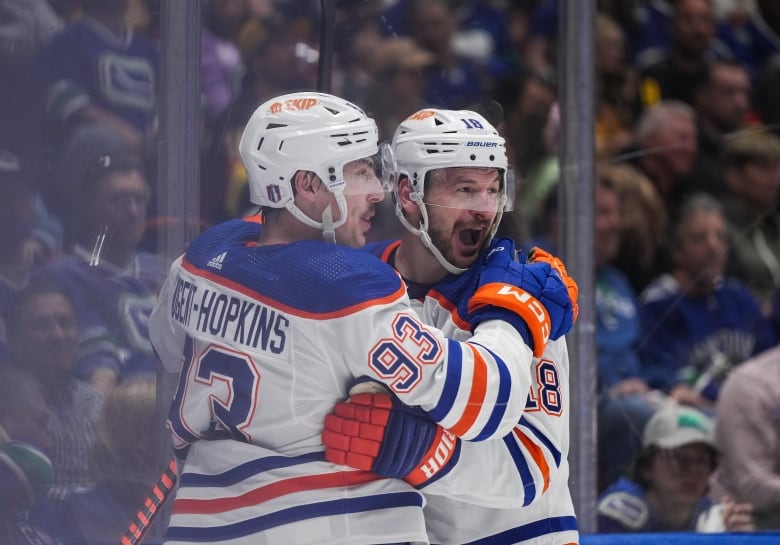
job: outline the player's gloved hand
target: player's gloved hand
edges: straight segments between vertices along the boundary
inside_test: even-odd
[[[579,310],[578,301],[578,286],[575,280],[568,275],[566,268],[563,262],[557,257],[535,245],[529,252],[528,263],[543,262],[549,263],[553,269],[559,273],[564,284],[566,285],[572,305],[573,313],[573,324],[577,319]],[[551,333],[551,338],[555,339],[567,333],[568,330],[560,333],[558,337],[555,336],[555,332]]]
[[[336,405],[332,414],[326,416],[325,427],[322,436],[327,461],[368,471],[387,477],[402,479],[416,487],[420,487],[446,474],[455,463],[460,446],[459,439],[439,426],[421,409],[404,406],[393,394],[364,392],[353,395],[346,401],[340,402]]]
[[[532,349],[535,357],[541,356],[550,338],[556,339],[570,330],[574,320],[574,308],[568,289],[561,276],[548,262],[541,261],[522,264],[517,261],[514,243],[511,239],[503,238],[493,241],[484,260],[477,289],[469,302],[470,321],[472,329],[485,320],[500,319],[513,325]]]

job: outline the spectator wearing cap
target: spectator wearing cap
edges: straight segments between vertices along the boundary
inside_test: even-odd
[[[32,445],[19,441],[8,441],[0,444],[0,508],[0,543],[12,545],[57,545],[61,543],[30,522],[27,518],[28,509],[44,497],[52,484],[53,476],[52,463],[44,453]]]
[[[145,232],[150,191],[144,166],[136,155],[120,149],[89,156],[72,178],[71,211],[66,222],[66,238],[71,244],[69,251],[48,264],[39,272],[58,284],[72,302],[76,315],[80,342],[78,367],[74,370],[79,377],[106,393],[123,377],[140,372],[154,372],[156,360],[148,340],[147,320],[164,274],[159,257],[141,250],[140,246]],[[90,149],[94,153],[110,148],[96,145]]]
[[[712,419],[698,410],[670,403],[655,413],[643,431],[642,448],[635,460],[629,477],[623,477],[605,491],[598,500],[598,530],[603,533],[642,532],[674,532],[695,531],[700,532],[753,531],[752,505],[745,503],[735,503],[726,497],[718,505],[708,495],[709,477],[717,465],[717,452],[714,446]]]

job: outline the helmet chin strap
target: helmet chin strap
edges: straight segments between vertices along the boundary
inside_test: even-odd
[[[421,212],[422,217],[419,228],[412,226],[406,218],[401,207],[400,202],[396,202],[396,213],[403,226],[408,230],[419,237],[424,245],[434,257],[441,266],[450,273],[457,275],[464,273],[467,269],[457,267],[445,259],[428,234],[428,222],[427,209],[418,192],[413,192],[410,196],[417,204]]]
[[[327,242],[332,243],[336,243],[335,232],[335,228],[333,223],[332,214],[332,209],[330,203],[323,212],[322,217],[322,223],[323,239]]]
[[[339,191],[334,194],[340,211],[340,219],[334,223],[332,216],[332,205],[328,204],[322,214],[322,222],[317,221],[308,216],[295,205],[293,199],[287,203],[286,207],[294,217],[306,225],[322,231],[324,240],[331,243],[336,243],[335,230],[346,222],[347,214],[347,205],[343,192]]]
[[[457,275],[464,273],[467,269],[457,267],[447,260],[433,242],[428,232],[428,220],[427,209],[420,196],[417,192],[413,192],[410,196],[417,204],[421,212],[422,217],[419,228],[412,226],[406,218],[401,207],[400,202],[396,202],[396,214],[404,227],[411,232],[419,237],[424,245],[430,252],[441,266],[450,273]],[[490,235],[485,242],[485,246],[488,245],[495,235],[502,217],[507,197],[504,193],[501,198],[496,216],[490,229]]]

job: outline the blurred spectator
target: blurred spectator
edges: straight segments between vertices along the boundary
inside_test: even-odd
[[[155,44],[133,30],[127,25],[125,17],[128,0],[81,0],[84,17],[70,24],[43,48],[42,57],[46,107],[48,115],[65,129],[70,129],[79,124],[96,122],[108,125],[119,133],[133,150],[142,154],[147,151],[147,139],[153,130],[158,82],[158,55]]]
[[[643,63],[640,67],[640,93],[642,102],[646,108],[664,100],[676,99],[691,104],[695,87],[706,77],[707,62],[715,58],[728,58],[732,53],[721,43],[716,40],[716,19],[711,0],[675,0],[670,25],[670,40],[668,48],[659,50],[653,58],[647,51],[643,56]]]
[[[156,401],[154,376],[147,376],[128,380],[120,385],[107,397],[103,412],[97,424],[96,436],[90,462],[90,470],[96,483],[92,486],[77,491],[64,502],[45,502],[36,509],[32,519],[51,534],[67,543],[77,543],[81,545],[101,545],[110,543],[123,533],[150,493],[162,469],[157,467],[153,433],[157,422],[155,418]]]
[[[520,232],[530,230],[529,236],[537,236],[548,229],[548,219],[541,214],[549,196],[555,192],[559,179],[560,169],[556,152],[560,122],[560,113],[556,100],[555,89],[551,82],[541,79],[537,75],[527,72],[518,72],[511,77],[503,79],[499,84],[495,96],[505,112],[503,133],[507,141],[507,152],[509,164],[515,166],[518,176],[513,215],[521,223]]]
[[[254,15],[249,4],[249,0],[210,0],[203,5],[204,11],[204,26],[208,28],[211,33],[227,42],[238,43],[247,23]]]
[[[752,78],[770,57],[780,52],[780,10],[777,6],[777,2],[773,0],[743,1],[728,1],[720,0],[715,4],[721,4],[719,14],[724,23],[719,26],[718,36],[733,51],[736,59],[747,71]]]
[[[459,29],[456,33],[453,40],[453,47],[456,53],[472,59],[478,64],[494,79],[502,77],[515,69],[512,61],[507,14],[508,8],[491,0],[466,0],[458,3]]]
[[[669,24],[671,8],[665,0],[598,0],[596,4],[598,11],[607,15],[616,21],[625,33],[627,41],[626,53],[627,61],[632,65],[641,65],[642,54],[646,51],[654,52],[667,46],[669,39]],[[558,26],[561,15],[560,0],[541,0],[535,7],[531,16],[531,37],[527,49],[527,58],[530,68],[549,77],[554,73],[556,64]]]
[[[674,99],[657,104],[643,112],[634,129],[635,148],[628,150],[623,156],[650,179],[664,202],[669,217],[673,218],[680,203],[689,191],[689,180],[696,164],[698,154],[697,131],[694,110],[688,105]]]
[[[621,226],[621,206],[619,193],[610,179],[610,170],[606,168],[600,170],[595,193],[595,258],[596,270],[595,295],[598,396],[598,445],[599,490],[619,478],[626,470],[640,449],[642,429],[655,410],[657,404],[649,398],[649,386],[640,376],[641,368],[637,345],[640,333],[638,306],[635,293],[625,275],[610,264],[619,249]]]
[[[376,49],[373,60],[375,75],[382,84],[368,100],[365,105],[368,110],[376,112],[375,116],[380,132],[380,139],[390,140],[399,124],[410,115],[428,105],[422,97],[426,82],[425,71],[434,64],[435,58],[432,53],[420,47],[411,38],[398,38],[385,41]]]
[[[740,501],[750,501],[754,506],[755,523],[758,529],[780,529],[780,347],[775,347],[738,366],[729,376],[722,388],[717,405],[717,420],[715,428],[715,442],[721,454],[720,464],[713,477],[713,489],[716,494],[726,494]]]
[[[379,0],[361,1],[347,2],[338,13],[339,17],[336,24],[334,54],[337,68],[333,73],[333,85],[339,95],[365,108],[373,95],[382,89],[384,83],[378,79],[375,60],[381,47],[396,39],[384,36],[380,23],[382,5]]]
[[[238,96],[225,121],[224,130],[217,134],[220,153],[224,153],[227,166],[227,173],[222,200],[225,215],[232,217],[243,215],[250,206],[245,171],[237,152],[238,144],[243,128],[257,105],[268,99],[291,90],[313,89],[316,85],[318,51],[310,45],[313,39],[313,22],[309,13],[292,11],[289,7],[284,10],[277,9],[265,19],[251,19],[242,30],[238,43],[247,69]]]
[[[723,200],[729,230],[730,250],[728,274],[744,282],[768,311],[771,299],[780,284],[780,217],[777,206],[780,201],[780,137],[766,130],[747,133],[726,142],[724,152],[724,176],[729,192],[728,197]]]
[[[616,21],[604,14],[596,14],[596,85],[597,89],[596,100],[596,155],[603,158],[610,157],[620,150],[630,145],[632,136],[631,132],[639,106],[637,90],[637,74],[631,65],[626,62],[625,51],[625,39],[623,31]]]
[[[218,6],[225,2],[208,2],[205,6],[207,13],[201,33],[201,88],[203,95],[204,108],[208,125],[223,115],[227,109],[237,97],[245,70],[240,51],[236,42],[227,37],[221,36],[208,25],[214,20],[209,15],[214,13]]]
[[[776,100],[780,90],[780,53],[776,53],[764,61],[763,65],[758,67],[754,76],[754,103],[757,114],[763,123],[769,126],[775,133],[780,135],[780,101]],[[757,4],[764,22],[775,36],[780,36],[780,4],[774,0],[757,0]]]
[[[62,28],[63,23],[46,0],[0,0],[0,73],[4,74],[0,82],[0,148],[13,149],[24,157],[40,157],[42,142],[41,128],[44,117],[41,83],[37,58],[40,48],[57,32]]]
[[[28,178],[18,157],[9,151],[0,149],[0,193],[4,196],[0,200],[0,312],[6,312],[13,304],[16,293],[26,285],[30,271],[46,262],[54,251],[34,235],[36,224],[36,191],[33,181]],[[6,333],[4,323],[0,315],[0,342],[6,342]]]
[[[508,5],[490,0],[464,0],[456,3],[449,2],[456,25],[451,41],[452,50],[458,55],[473,61],[494,78],[504,77],[510,74],[518,57],[513,58],[513,39],[510,29],[510,20],[518,21],[517,15],[521,12],[530,12],[529,4],[535,4],[537,0],[516,0]],[[387,7],[381,15],[384,34],[393,37],[414,36],[414,19],[408,15],[415,7],[415,0],[395,0],[390,2],[383,2]],[[515,56],[521,51],[517,49]],[[360,3],[364,0],[356,0]]]
[[[45,454],[33,446],[20,441],[0,442],[0,517],[0,542],[6,545],[60,545],[60,541],[53,538],[27,520],[27,511],[47,494],[52,482],[53,471],[51,462]]]
[[[768,61],[760,71],[755,79],[754,84],[753,102],[756,114],[762,123],[772,130],[775,134],[780,135],[780,101],[776,100],[780,90],[780,54],[777,54]]]
[[[201,67],[200,74],[203,111],[200,144],[201,167],[200,172],[200,218],[209,224],[221,221],[225,214],[225,195],[230,166],[228,151],[224,146],[223,135],[226,123],[239,96],[246,69],[237,41],[242,30],[249,25],[250,11],[245,0],[229,0],[202,3],[203,23],[200,36],[201,42]]]
[[[735,503],[726,497],[717,505],[708,496],[708,479],[717,465],[717,452],[713,444],[711,419],[695,409],[671,405],[656,412],[643,430],[643,449],[636,458],[629,478],[622,478],[602,494],[598,502],[598,530],[603,533],[646,532],[728,532],[753,530],[752,507],[749,503]]]
[[[675,224],[671,245],[672,269],[654,280],[641,295],[641,311],[642,337],[639,346],[644,376],[650,386],[668,393],[675,401],[711,411],[720,385],[732,367],[774,344],[775,336],[757,301],[742,282],[722,277],[727,266],[728,240],[726,224],[721,205],[710,196],[697,193],[683,204],[679,219]]]
[[[743,65],[733,60],[715,60],[708,64],[706,77],[703,81],[695,90],[693,105],[699,117],[699,122],[703,133],[703,137],[716,142],[733,132],[743,129],[747,126],[752,109],[751,104],[751,81],[748,73]]]
[[[51,442],[47,430],[50,417],[49,405],[44,396],[43,388],[33,373],[16,365],[11,361],[0,362],[0,443],[11,440],[16,440],[28,443],[44,451],[50,450]]]
[[[35,278],[19,295],[17,305],[10,315],[14,318],[8,321],[9,343],[17,365],[33,374],[39,381],[51,410],[46,430],[51,441],[50,455],[54,468],[54,483],[50,494],[54,498],[63,499],[75,490],[91,483],[87,468],[89,454],[94,440],[95,426],[103,404],[103,395],[91,386],[76,378],[73,373],[77,360],[78,337],[74,309],[69,299],[56,285],[44,279]]]
[[[712,61],[708,66],[705,79],[695,88],[693,99],[693,105],[697,115],[698,127],[698,162],[691,179],[691,191],[703,191],[720,198],[725,197],[726,189],[722,176],[723,160],[722,147],[727,139],[740,138],[738,131],[747,129],[751,123],[750,118],[752,110],[750,101],[751,87],[749,76],[744,67],[732,61]]]
[[[435,62],[425,73],[426,82],[423,97],[425,102],[440,107],[454,109],[461,109],[482,99],[487,92],[492,89],[493,80],[485,70],[472,60],[458,53],[453,46],[453,40],[459,28],[459,21],[453,7],[447,0],[408,0],[409,7],[407,18],[411,37],[422,47],[434,54]]]
[[[605,170],[605,174],[614,186],[620,197],[621,217],[621,227],[620,244],[617,254],[612,260],[613,265],[626,275],[636,293],[640,293],[649,282],[668,268],[669,262],[667,239],[668,220],[666,207],[652,181],[639,170],[626,163],[611,163]]]
[[[72,180],[66,231],[71,245],[68,252],[48,264],[41,271],[60,285],[74,305],[81,344],[76,374],[106,393],[118,380],[135,373],[156,371],[156,360],[148,340],[147,320],[164,274],[159,257],[138,249],[145,231],[150,192],[143,167],[135,155],[123,151],[80,158],[91,161]],[[98,151],[101,146],[94,142],[93,151]]]

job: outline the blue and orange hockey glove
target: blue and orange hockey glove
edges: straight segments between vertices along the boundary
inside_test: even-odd
[[[572,304],[573,316],[573,322],[576,322],[579,310],[578,301],[578,286],[574,279],[569,276],[563,262],[557,257],[535,245],[529,252],[528,263],[544,262],[549,263],[554,270],[557,271],[566,286]],[[559,337],[551,336],[554,340]],[[567,329],[562,335],[568,332]]]
[[[567,333],[574,324],[576,301],[572,301],[570,289],[559,271],[539,253],[535,262],[518,263],[514,242],[509,238],[495,239],[489,248],[481,270],[478,286],[468,305],[472,330],[483,321],[494,319],[503,320],[513,325],[532,349],[534,356],[541,357],[549,340],[559,338]],[[577,292],[576,283],[566,275],[576,298]]]
[[[439,426],[421,409],[405,406],[393,394],[364,392],[352,395],[349,400],[337,403],[332,414],[327,416],[322,436],[327,461],[371,472],[385,477],[402,479],[416,487],[421,487],[445,475],[455,464],[460,448],[460,440]]]

